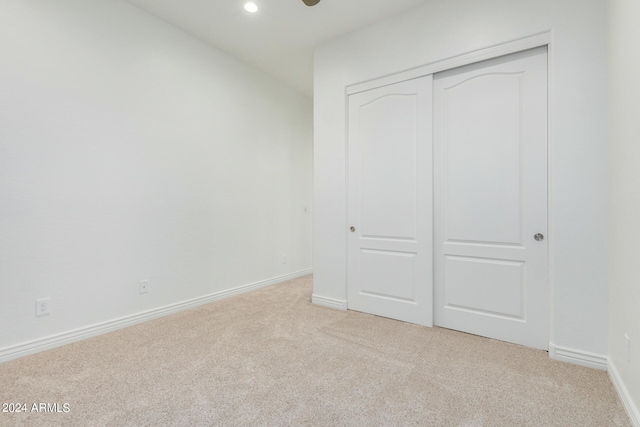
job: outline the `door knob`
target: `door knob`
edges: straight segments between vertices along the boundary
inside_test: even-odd
[[[534,239],[537,241],[542,241],[544,239],[544,235],[540,233],[538,233],[534,235]]]
[[[350,229],[351,232],[355,232],[355,227],[353,226],[351,226]]]

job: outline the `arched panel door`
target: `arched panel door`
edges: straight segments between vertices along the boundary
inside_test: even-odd
[[[433,317],[432,185],[432,76],[428,76],[349,95],[348,210],[349,228],[346,232],[348,245],[348,308],[404,321],[431,326]]]
[[[548,310],[547,162],[547,49],[542,47],[447,71],[434,76],[434,224],[435,236],[434,249],[435,325],[543,349],[548,349]]]

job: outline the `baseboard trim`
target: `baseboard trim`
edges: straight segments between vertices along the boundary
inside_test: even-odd
[[[640,411],[631,397],[624,383],[621,378],[614,362],[608,357],[608,374],[624,406],[632,424],[635,427],[640,427]]]
[[[312,303],[322,306],[336,309],[341,310],[347,310],[347,300],[342,300],[321,296],[316,294],[312,294]]]
[[[6,347],[0,349],[0,363],[61,346],[110,332],[150,320],[179,312],[255,290],[261,288],[311,274],[313,269],[303,270],[244,285],[192,299],[108,321],[30,341]]]
[[[597,369],[607,371],[607,356],[599,354],[569,348],[560,346],[550,343],[549,348],[549,355],[552,359],[571,363]]]

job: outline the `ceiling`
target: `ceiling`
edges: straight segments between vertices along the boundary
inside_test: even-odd
[[[313,87],[313,51],[315,47],[331,39],[422,3],[427,0],[322,0],[315,7],[307,7],[299,0],[252,0],[259,6],[259,11],[253,14],[247,13],[243,7],[246,0],[125,0],[137,7],[230,54],[305,93],[312,95]]]

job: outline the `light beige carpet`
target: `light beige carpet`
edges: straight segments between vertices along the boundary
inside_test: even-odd
[[[627,426],[631,425],[605,372],[550,360],[546,352],[443,329],[427,328],[369,315],[326,308],[311,304],[311,277],[305,277],[60,348],[0,364],[0,402],[26,402],[29,408],[33,402],[68,404],[69,413],[0,413],[1,426],[366,426]]]

